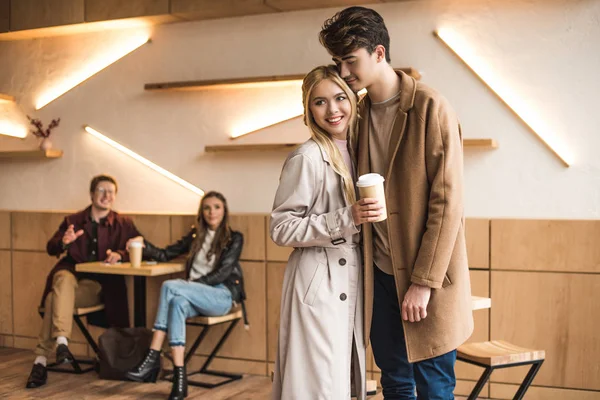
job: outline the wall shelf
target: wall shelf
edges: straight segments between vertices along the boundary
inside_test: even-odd
[[[15,100],[14,96],[9,95],[1,93],[0,94],[0,101],[14,102]]]
[[[150,91],[194,91],[220,89],[235,88],[260,87],[284,85],[294,81],[300,81],[304,78],[304,74],[296,74],[292,75],[285,75],[226,79],[172,82],[154,83],[149,83],[144,85],[144,89]],[[421,78],[420,72],[413,68],[400,68],[395,70],[400,70],[417,79]]]
[[[35,150],[26,150],[4,151],[0,151],[0,159],[50,159],[61,158],[63,155],[63,151],[57,149],[41,150],[37,149]]]
[[[210,153],[239,152],[273,151],[292,150],[302,143],[265,143],[262,144],[213,145],[205,146],[205,152]],[[497,142],[493,139],[463,139],[463,148],[471,148],[494,149],[498,147]]]
[[[466,148],[472,148],[491,149],[495,149],[499,146],[495,139],[491,139],[487,138],[483,139],[465,139],[467,138],[463,139],[463,147]]]
[[[269,143],[267,144],[253,144],[231,145],[213,145],[205,146],[205,152],[210,153],[238,152],[272,151],[277,151],[286,150],[291,151],[301,143],[285,143],[277,144]]]

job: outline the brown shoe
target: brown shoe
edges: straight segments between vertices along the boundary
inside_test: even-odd
[[[37,388],[46,384],[47,380],[47,371],[46,367],[41,364],[35,363],[28,378],[26,385],[26,388]]]
[[[65,364],[69,364],[73,362],[74,358],[67,345],[61,344],[60,343],[57,347],[56,352],[56,362],[58,365]]]

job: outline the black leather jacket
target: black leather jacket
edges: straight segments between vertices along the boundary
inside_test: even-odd
[[[243,235],[237,231],[232,231],[230,241],[223,250],[212,272],[195,280],[197,282],[213,286],[223,283],[231,292],[233,301],[241,303],[244,314],[245,324],[248,325],[247,321],[244,301],[246,298],[244,287],[243,275],[239,260],[243,246]],[[166,262],[189,252],[192,243],[196,235],[196,228],[193,226],[189,233],[184,236],[177,242],[162,249],[145,240],[145,247],[143,253],[144,259],[152,259],[161,262]],[[195,254],[189,254],[186,263],[186,279],[189,279],[190,274]]]

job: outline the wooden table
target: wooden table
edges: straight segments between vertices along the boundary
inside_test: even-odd
[[[103,262],[90,262],[86,263],[76,264],[75,269],[78,272],[82,272],[104,274],[125,275],[134,277],[134,325],[137,327],[146,327],[146,278],[148,277],[165,275],[180,272],[185,270],[185,264],[181,263],[162,263],[142,262],[141,266],[137,268],[133,268],[130,263],[107,264]]]

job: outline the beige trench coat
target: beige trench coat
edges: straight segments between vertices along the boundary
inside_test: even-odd
[[[346,202],[341,183],[341,177],[331,168],[328,156],[314,140],[309,140],[288,156],[283,168],[271,216],[270,236],[277,245],[296,247],[289,258],[285,272],[282,293],[278,345],[273,382],[273,400],[346,400],[350,398],[350,372],[351,356],[354,363],[354,384],[359,399],[365,399],[365,339],[363,335],[363,309],[362,254],[358,245],[351,242],[359,231],[353,222],[350,206]],[[353,315],[354,323],[350,327],[351,293],[355,293],[356,305]],[[334,240],[344,238],[346,243],[333,244]]]
[[[409,363],[439,356],[455,349],[469,338],[473,330],[470,281],[466,250],[463,211],[463,166],[462,137],[459,122],[448,102],[436,92],[400,71],[401,80],[400,104],[390,139],[389,154],[390,163],[385,179],[385,193],[388,216],[388,232],[391,255],[400,306],[411,282],[428,286],[433,288],[427,310],[427,318],[419,322],[403,322]],[[373,239],[372,226],[366,223],[363,228],[365,280],[365,336],[369,337],[372,319],[373,295]],[[358,169],[360,175],[370,172],[369,153],[369,99],[367,95],[359,106],[360,122],[358,150]]]

